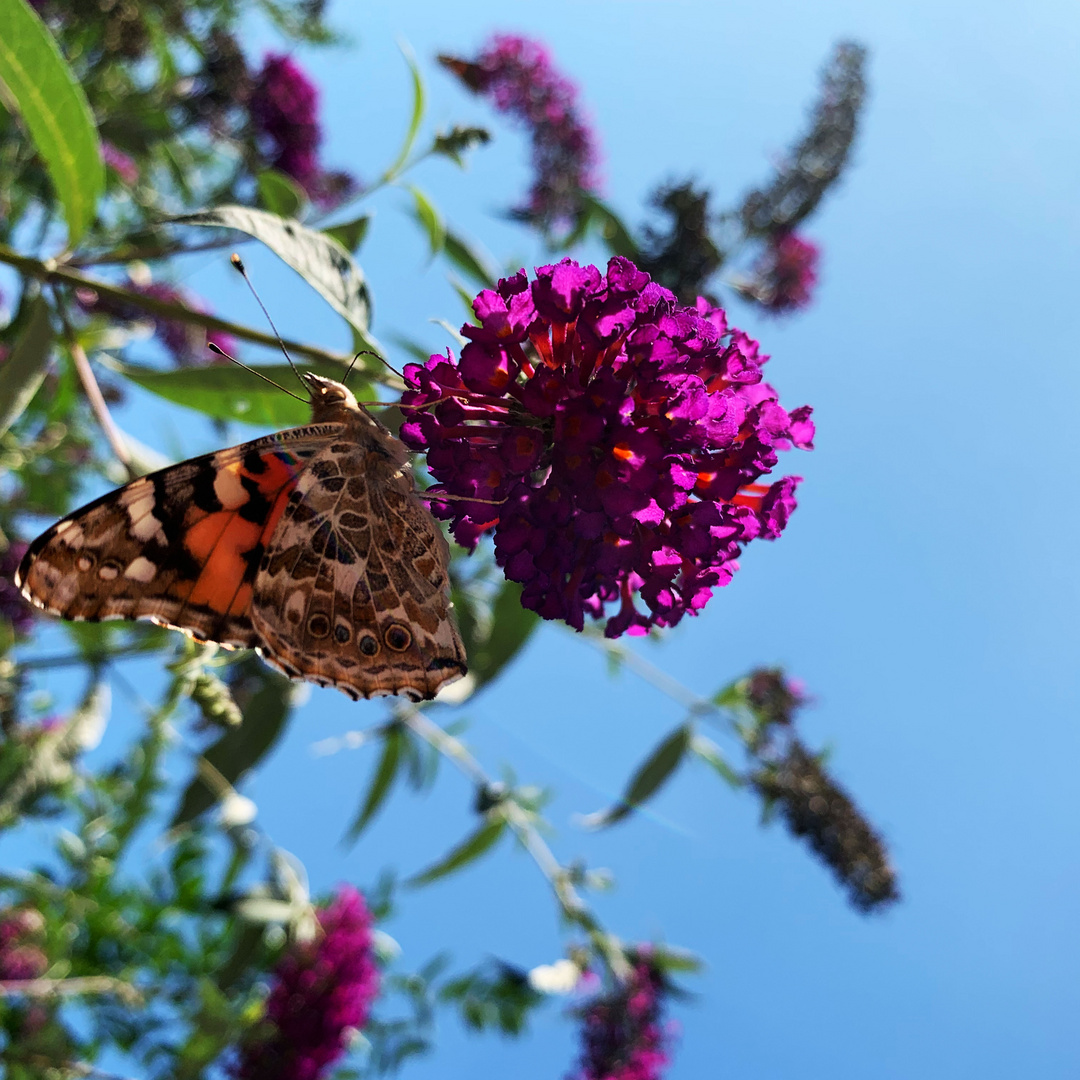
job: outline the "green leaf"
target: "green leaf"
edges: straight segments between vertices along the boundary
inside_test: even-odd
[[[500,814],[487,819],[481,826],[433,866],[407,880],[405,884],[413,887],[417,887],[428,884],[448,875],[481,857],[485,853],[498,841],[506,826],[505,820]]]
[[[620,802],[605,810],[586,816],[581,823],[595,829],[607,827],[626,817],[632,810],[647,801],[669,778],[681,762],[690,744],[693,733],[690,724],[683,724],[665,738],[639,768],[631,779]]]
[[[477,146],[486,144],[491,141],[491,136],[487,129],[473,126],[466,127],[456,126],[448,132],[436,134],[432,144],[431,153],[444,156],[455,162],[460,167],[464,167],[463,155]]]
[[[239,677],[230,679],[230,686],[243,714],[243,724],[227,732],[201,755],[231,784],[235,785],[242,774],[259,763],[273,747],[284,730],[290,710],[292,687],[288,679],[267,667],[253,655],[236,665]],[[184,791],[169,827],[174,828],[192,821],[216,803],[216,796],[204,782],[197,772]]]
[[[478,250],[469,242],[448,227],[445,231],[443,250],[446,257],[464,274],[483,287],[494,288],[498,275],[489,256]]]
[[[334,239],[354,255],[363,243],[370,227],[371,215],[365,214],[346,222],[326,228],[322,231]]]
[[[582,192],[580,198],[587,211],[587,227],[592,226],[613,255],[624,256],[636,261],[640,259],[640,250],[627,227],[619,216],[604,202],[588,192]]]
[[[708,764],[733,788],[740,788],[744,786],[744,779],[727,761],[723,756],[718,746],[710,740],[702,736],[695,735],[691,740],[690,749],[693,754]]]
[[[299,401],[235,364],[161,371],[124,364],[109,366],[141,387],[167,400],[190,408],[216,419],[238,421],[254,425],[281,428],[303,425],[310,422],[311,411],[307,401]],[[303,388],[287,364],[253,366],[261,374],[296,393],[303,393]],[[301,369],[340,381],[344,371],[338,364],[312,360],[301,363]],[[369,389],[362,384],[352,386],[358,398],[366,399]]]
[[[273,169],[266,169],[257,174],[256,180],[260,204],[269,212],[285,218],[296,219],[307,200],[303,190],[290,176]]]
[[[446,230],[444,222],[438,211],[423,192],[414,185],[408,185],[408,189],[412,195],[414,201],[413,216],[419,222],[426,232],[432,256],[437,255],[444,247],[446,236]]]
[[[502,586],[493,603],[490,631],[486,639],[470,657],[470,673],[475,677],[478,687],[494,679],[521,649],[540,622],[539,616],[533,611],[523,608],[520,603],[521,585],[507,580]]]
[[[370,320],[370,300],[363,272],[350,253],[333,237],[277,215],[243,206],[230,205],[170,219],[173,223],[207,227],[236,229],[262,242],[298,273],[314,288],[357,330],[366,335]]]
[[[402,746],[404,738],[400,725],[393,725],[384,737],[383,751],[366,798],[357,817],[349,828],[346,838],[349,842],[355,842],[364,829],[382,806],[391,789],[402,759]]]
[[[20,113],[60,199],[68,226],[68,250],[74,247],[94,219],[98,197],[104,189],[105,174],[97,131],[87,99],[47,28],[25,0],[0,0],[0,78],[6,91],[3,96],[10,110]]]
[[[387,169],[383,179],[388,181],[396,177],[407,161],[419,131],[425,108],[425,92],[419,68],[410,49],[402,42],[401,49],[405,60],[409,67],[412,78],[413,96],[413,106],[408,129],[401,149],[393,164]]]
[[[44,378],[53,343],[53,334],[48,305],[40,295],[29,301],[29,310],[20,334],[9,356],[0,365],[0,435],[4,434],[23,412],[37,392]]]

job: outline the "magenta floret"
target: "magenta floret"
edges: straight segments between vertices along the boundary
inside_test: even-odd
[[[716,587],[731,579],[741,547],[756,537],[778,537],[794,508],[797,477],[786,477],[768,486],[756,482],[777,464],[779,450],[813,445],[809,407],[786,412],[760,373],[765,360],[755,341],[727,325],[725,313],[702,300],[687,308],[625,258],[613,258],[606,273],[568,260],[538,269],[532,283],[523,271],[482,292],[473,305],[481,325],[461,328],[469,339],[458,360],[439,355],[405,369],[403,438],[413,449],[426,451],[429,470],[452,500],[433,501],[433,513],[451,521],[457,542],[471,549],[486,532],[494,535],[496,560],[510,579],[523,584],[522,605],[581,630],[585,617],[604,619],[606,605],[619,604],[605,625],[608,637],[673,624],[702,608]],[[647,614],[635,605],[635,594],[645,602]]]

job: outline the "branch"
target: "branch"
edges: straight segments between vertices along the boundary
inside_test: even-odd
[[[550,885],[565,917],[585,931],[597,952],[606,962],[614,977],[623,982],[631,976],[631,969],[616,939],[605,930],[571,881],[570,871],[559,862],[524,810],[510,797],[500,804],[500,809],[523,847],[536,864]],[[395,716],[415,734],[448,760],[474,784],[483,788],[492,787],[493,780],[462,743],[430,720],[416,707],[402,704],[395,708]]]
[[[130,291],[62,266],[52,259],[43,261],[20,255],[0,243],[0,262],[7,263],[26,275],[51,284],[62,283],[73,287],[88,288],[119,303],[131,305],[159,316],[193,324],[225,333],[237,338],[276,349],[280,346],[278,339],[272,335],[208,314],[194,311],[184,306]],[[282,342],[289,351],[309,358],[347,365],[353,357],[285,338]],[[372,374],[372,379],[387,383],[387,377]]]
[[[67,978],[42,978],[23,980],[0,980],[0,998],[22,996],[35,998],[80,996],[86,994],[114,994],[129,1005],[138,1006],[144,1003],[143,995],[134,985],[124,980],[108,976],[87,976]]]

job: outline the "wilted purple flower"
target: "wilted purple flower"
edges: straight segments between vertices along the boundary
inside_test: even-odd
[[[0,981],[13,981],[35,979],[42,975],[48,967],[48,960],[44,952],[34,941],[44,931],[45,921],[40,912],[27,908],[5,910],[0,916]]]
[[[779,668],[760,668],[751,672],[745,681],[746,700],[766,725],[777,724],[787,725],[792,723],[796,712],[809,701],[803,681],[789,677]]]
[[[583,1046],[579,1069],[569,1080],[658,1080],[668,1059],[662,1013],[665,984],[659,969],[643,954],[635,964],[629,981],[614,992],[597,998],[581,1010]]]
[[[494,532],[495,557],[508,578],[523,584],[522,605],[581,630],[585,616],[604,618],[606,603],[620,604],[605,626],[608,637],[672,625],[703,608],[714,588],[731,580],[742,545],[757,537],[777,538],[794,508],[797,477],[786,477],[768,486],[754,483],[777,464],[779,449],[812,447],[813,427],[808,406],[787,413],[760,374],[766,358],[746,334],[727,325],[725,313],[702,300],[687,308],[625,258],[613,258],[606,273],[568,260],[538,269],[531,284],[524,271],[479,294],[473,307],[482,325],[461,328],[470,340],[458,361],[440,355],[405,369],[403,438],[411,448],[424,451],[437,488],[458,499],[432,503],[435,515],[452,520],[457,542],[471,549],[484,532]],[[647,615],[635,607],[635,593],[647,604]]]
[[[34,618],[33,608],[23,597],[14,583],[14,576],[28,547],[27,543],[13,540],[0,558],[0,616],[8,621],[16,632],[24,635],[29,634],[33,626]]]
[[[148,321],[154,323],[154,333],[178,366],[195,366],[224,362],[220,357],[208,350],[207,345],[212,342],[228,354],[235,355],[236,341],[229,335],[217,330],[208,330],[196,324],[157,315],[133,303],[123,301],[88,288],[78,290],[76,296],[81,307],[89,313],[106,315],[124,322]],[[167,303],[181,305],[193,311],[206,314],[208,309],[202,302],[187,291],[163,282],[137,283],[128,279],[120,284],[128,291]]]
[[[105,165],[113,170],[126,186],[133,186],[138,182],[140,174],[138,167],[134,159],[110,143],[102,142],[102,157]]]
[[[526,204],[517,211],[547,229],[572,225],[581,212],[581,191],[594,191],[598,184],[595,172],[598,156],[594,135],[580,115],[577,87],[553,67],[550,54],[541,43],[516,35],[494,35],[474,62],[443,56],[440,61],[474,91],[489,97],[497,110],[515,116],[531,130],[535,179]]]
[[[811,302],[813,289],[817,280],[817,268],[820,252],[816,245],[791,232],[785,232],[772,237],[753,268],[751,281],[743,290],[771,311],[778,314],[791,312],[805,307]]]
[[[344,1053],[350,1033],[363,1027],[379,986],[378,971],[372,955],[371,917],[360,892],[344,885],[330,905],[318,913],[320,932],[315,941],[290,948],[275,968],[273,988],[266,1004],[265,1022],[241,1049],[239,1059],[229,1070],[236,1080],[319,1080]]]

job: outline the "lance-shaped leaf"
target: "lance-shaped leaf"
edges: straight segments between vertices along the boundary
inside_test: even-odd
[[[0,435],[5,433],[30,403],[44,378],[53,340],[53,333],[48,306],[42,297],[38,296],[32,300],[20,335],[9,356],[0,365]]]
[[[296,218],[306,203],[306,196],[303,190],[290,176],[273,169],[267,169],[257,175],[256,180],[260,202],[267,211],[285,218]]]
[[[401,49],[409,68],[412,79],[413,103],[409,124],[403,144],[395,161],[387,170],[383,178],[387,181],[392,180],[406,164],[419,131],[425,108],[425,91],[419,68],[410,49],[402,42]]]
[[[586,233],[591,226],[596,231],[613,255],[626,257],[636,261],[640,259],[640,251],[629,230],[620,217],[602,200],[587,191],[583,191],[578,195],[585,210],[580,228]]]
[[[482,644],[478,643],[475,654],[470,658],[470,672],[475,678],[478,686],[492,681],[523,647],[540,622],[539,616],[533,611],[523,608],[520,601],[521,585],[507,580],[501,587],[492,604],[490,630]]]
[[[406,885],[417,887],[431,883],[450,874],[476,860],[493,847],[505,830],[506,822],[501,813],[493,811],[485,820],[481,826],[455,847],[442,859],[424,871],[407,880]]]
[[[413,197],[414,204],[412,213],[415,219],[422,227],[427,235],[431,255],[436,255],[444,248],[446,237],[446,227],[441,215],[423,191],[414,185],[408,185],[408,189]]]
[[[277,387],[284,387],[299,395],[306,392],[288,365],[257,365],[255,370],[278,385],[273,386],[235,364],[161,371],[132,365],[109,366],[143,388],[169,401],[188,407],[213,418],[281,429],[310,423],[311,409],[306,400],[297,400]],[[300,369],[340,381],[344,373],[340,366],[326,361],[304,360],[299,364]],[[352,388],[360,400],[370,399],[371,393],[369,386],[353,383]]]
[[[241,705],[243,720],[241,725],[228,731],[204,752],[203,757],[233,787],[242,774],[257,764],[272,748],[283,731],[290,711],[291,683],[283,676],[269,670],[255,657],[241,663],[249,666],[247,677],[231,684],[233,695]],[[188,823],[214,805],[218,798],[197,772],[186,788],[170,823],[170,829]]]
[[[740,788],[744,786],[745,780],[742,775],[730,765],[724,757],[719,747],[711,740],[703,736],[696,735],[691,740],[690,749],[693,754],[711,766],[723,780],[734,788]]]
[[[494,288],[498,274],[489,257],[470,242],[448,227],[445,232],[443,250],[446,257],[463,273],[483,288]]]
[[[348,831],[346,840],[352,843],[356,840],[384,803],[392,787],[402,760],[402,752],[405,735],[400,725],[395,723],[387,732],[383,741],[383,751],[373,777],[372,782],[360,811]]]
[[[631,779],[621,800],[608,809],[583,817],[582,824],[591,828],[607,827],[624,818],[635,808],[647,801],[670,777],[682,761],[691,743],[693,732],[692,725],[684,724],[668,735],[642,764]]]
[[[68,249],[73,248],[94,219],[97,200],[104,187],[105,174],[97,131],[87,99],[50,33],[26,0],[0,0],[0,76],[5,104],[21,116],[60,199],[68,228]]]
[[[174,223],[199,226],[236,229],[262,242],[298,273],[314,288],[360,333],[366,334],[370,321],[370,300],[363,272],[352,256],[337,240],[325,233],[308,228],[293,220],[244,206],[229,205],[171,219]]]
[[[371,223],[371,215],[365,214],[349,221],[325,228],[323,232],[334,239],[354,255],[364,241]]]

